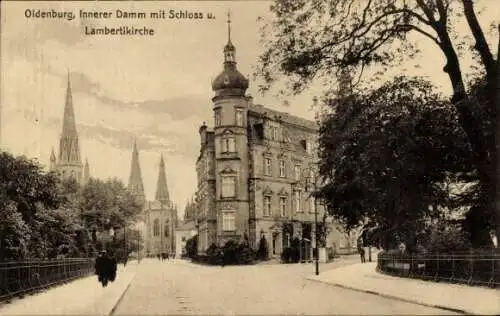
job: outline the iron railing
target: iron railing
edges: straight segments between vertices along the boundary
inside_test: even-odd
[[[379,253],[377,261],[377,270],[384,273],[404,277],[408,277],[436,281],[442,281],[472,285],[481,285],[493,287],[500,287],[500,252],[494,249],[492,250],[486,250],[450,253],[427,253],[408,255],[410,254],[392,253]]]
[[[94,272],[94,259],[90,258],[67,258],[65,259],[38,260],[7,262],[0,262],[0,302],[14,297],[19,296],[72,280],[78,278],[88,276]]]

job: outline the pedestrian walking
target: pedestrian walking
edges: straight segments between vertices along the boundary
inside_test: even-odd
[[[363,247],[359,247],[358,249],[359,255],[360,253],[361,263],[365,263],[366,261],[365,255],[365,251]]]
[[[99,253],[95,263],[95,272],[98,276],[98,280],[102,285],[105,288],[110,280],[110,259],[106,251],[104,250]]]

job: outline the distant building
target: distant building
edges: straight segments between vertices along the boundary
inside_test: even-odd
[[[155,256],[164,253],[175,254],[175,230],[177,226],[177,209],[173,202],[171,201],[167,184],[164,159],[160,158],[159,170],[156,193],[154,201],[146,201],[139,159],[139,152],[136,144],[134,144],[128,188],[136,197],[139,202],[143,205],[143,211],[140,222],[137,227],[141,229],[145,247],[144,251],[146,256]]]
[[[69,72],[68,74],[66,95],[61,134],[59,144],[59,150],[57,158],[53,147],[51,152],[49,170],[57,173],[62,179],[73,178],[80,183],[87,183],[89,176],[89,165],[87,159],[85,162],[85,166],[82,165],[78,133],[77,134],[75,115],[73,106],[73,102]]]
[[[176,240],[176,248],[175,255],[176,253],[176,258],[181,258],[186,252],[186,244],[188,240],[197,234],[197,231],[194,220],[183,223],[176,230],[175,236]]]
[[[204,124],[199,129],[201,144],[200,152],[196,164],[198,182],[196,197],[198,241],[198,249],[202,254],[212,243],[222,247],[228,240],[242,241],[247,238],[252,248],[257,249],[262,236],[267,241],[270,256],[279,256],[285,247],[289,247],[292,239],[296,238],[302,241],[305,259],[310,258],[315,232],[314,221],[315,207],[318,206],[318,220],[323,219],[324,209],[320,205],[316,205],[311,197],[311,183],[315,178],[317,157],[316,148],[318,127],[315,122],[270,109],[253,103],[251,97],[245,94],[250,82],[237,70],[236,64],[235,47],[231,41],[229,26],[228,42],[224,48],[224,69],[212,83],[212,88],[216,95],[212,98],[215,127],[210,128]]]

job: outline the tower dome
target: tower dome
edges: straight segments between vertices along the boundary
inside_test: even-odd
[[[236,67],[235,52],[235,47],[231,41],[230,24],[231,22],[228,13],[228,42],[224,48],[224,69],[215,79],[212,83],[212,90],[215,92],[216,96],[244,96],[249,84],[248,79],[239,72]]]

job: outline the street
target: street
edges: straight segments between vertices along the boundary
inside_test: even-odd
[[[166,261],[144,260],[139,266],[137,273],[129,288],[114,311],[114,315],[194,314],[336,314],[450,314],[449,311],[435,309],[369,294],[344,289],[325,284],[305,280],[304,276],[313,274],[314,270],[313,264],[234,266],[219,267],[195,265],[181,260]],[[330,269],[353,263],[353,258],[319,266],[323,269]]]

